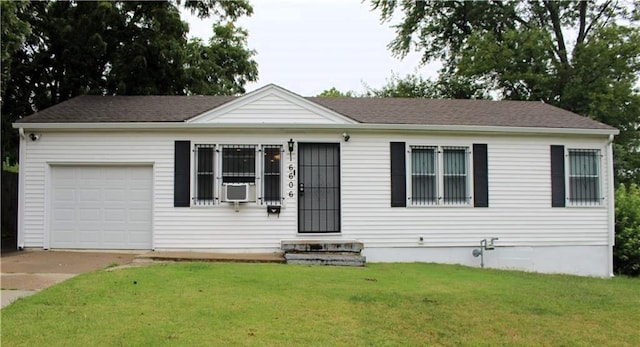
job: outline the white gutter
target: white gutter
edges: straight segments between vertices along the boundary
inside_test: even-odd
[[[591,135],[617,135],[620,130],[614,129],[553,128],[537,127],[476,126],[472,125],[427,125],[405,124],[307,124],[286,124],[252,123],[246,124],[240,123],[196,123],[174,122],[115,122],[113,123],[14,123],[13,128],[36,130],[179,130],[214,129],[237,130],[259,129],[306,130],[330,130],[334,129],[353,130],[388,131],[394,130],[424,132],[424,131],[439,132],[492,133],[538,134],[568,134]]]
[[[608,194],[608,226],[609,232],[608,239],[608,250],[609,254],[608,256],[610,277],[614,277],[613,264],[613,248],[615,244],[615,201],[613,155],[613,144],[614,136],[609,134],[609,140],[607,145],[608,169],[608,188],[607,186]]]
[[[24,244],[24,203],[25,183],[24,174],[25,176],[25,171],[24,167],[26,162],[26,142],[27,138],[24,132],[24,129],[20,128],[19,131],[20,138],[19,143],[19,149],[18,194],[18,209],[17,232],[17,243],[18,249],[23,250],[25,245]]]

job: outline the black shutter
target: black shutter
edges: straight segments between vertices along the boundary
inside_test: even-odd
[[[488,190],[488,167],[487,144],[473,144],[473,167],[474,197],[474,207],[489,207]]]
[[[390,145],[391,169],[391,207],[406,207],[406,170],[405,147],[405,142],[391,142]]]
[[[552,200],[552,207],[565,207],[565,173],[564,146],[558,145],[551,145],[550,149],[551,159],[551,178]]]
[[[190,141],[175,141],[174,162],[174,207],[190,207],[190,154],[191,148]]]

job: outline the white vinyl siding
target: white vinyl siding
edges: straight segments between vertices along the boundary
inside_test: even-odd
[[[342,130],[329,130],[314,132],[307,130],[264,130],[252,132],[232,132],[227,130],[201,132],[45,132],[37,142],[27,141],[26,156],[21,166],[26,180],[24,191],[24,241],[26,247],[45,247],[45,233],[51,232],[45,218],[46,184],[51,184],[47,167],[57,164],[125,164],[129,163],[153,165],[153,249],[213,249],[278,250],[280,240],[299,237],[297,233],[297,209],[296,152],[290,157],[287,150],[282,157],[285,173],[282,178],[284,196],[281,213],[278,217],[267,215],[265,206],[258,203],[241,203],[239,212],[235,212],[232,204],[221,203],[213,208],[177,208],[173,207],[174,140],[189,140],[193,144],[286,144],[288,140],[310,142],[341,143],[341,234],[332,237],[359,240],[367,247],[474,247],[485,237],[500,237],[500,246],[608,245],[608,211],[606,202],[596,209],[552,209],[550,205],[551,189],[549,167],[549,145],[561,143],[568,148],[606,148],[606,137],[581,138],[575,137],[480,135],[466,136],[462,135],[448,136],[433,133],[365,132],[350,131],[350,142],[344,142],[341,136]],[[488,167],[490,207],[485,209],[444,206],[437,208],[390,208],[390,168],[389,141],[405,141],[409,143],[435,143],[445,147],[465,147],[472,143],[488,143]],[[608,197],[608,174],[601,173],[601,196]],[[609,156],[601,158],[604,167],[612,165]],[[473,176],[469,164],[468,175]]]
[[[309,109],[310,103],[305,100],[301,102],[298,98],[294,98],[284,93],[276,92],[272,94],[268,94],[244,104],[239,100],[240,104],[230,109],[223,114],[217,114],[217,109],[214,115],[206,114],[195,122],[202,123],[204,122],[213,123],[253,124],[257,123],[266,124],[317,124],[354,123],[353,120],[333,114],[329,114],[325,112],[315,112]],[[321,107],[314,111],[322,111]]]
[[[550,208],[551,190],[549,166],[549,145],[553,143],[584,144],[606,146],[606,139],[582,140],[575,138],[549,138],[533,136],[458,136],[454,137],[443,135],[379,135],[367,137],[353,135],[351,140],[343,146],[343,223],[344,237],[361,240],[368,247],[475,247],[480,240],[489,237],[500,237],[500,244],[504,246],[583,245],[607,245],[607,209],[554,209]],[[389,207],[390,185],[389,178],[390,162],[388,145],[392,141],[402,141],[408,143],[440,143],[444,146],[458,147],[474,143],[488,143],[489,208],[459,208],[455,206],[442,206],[438,208],[411,208],[401,209]],[[424,242],[419,243],[420,236]]]

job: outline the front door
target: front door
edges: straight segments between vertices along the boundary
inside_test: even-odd
[[[298,229],[300,233],[340,233],[340,147],[338,143],[298,143],[298,152]]]

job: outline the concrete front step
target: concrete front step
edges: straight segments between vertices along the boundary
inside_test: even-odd
[[[363,248],[363,243],[353,240],[283,240],[281,243],[281,249],[286,253],[309,252],[346,252],[359,254]]]
[[[308,253],[285,253],[286,264],[316,265],[350,266],[354,266],[361,267],[365,266],[366,260],[364,256],[353,254],[334,254],[327,252],[320,253],[318,252],[312,252]]]
[[[133,262],[163,261],[166,262],[232,262],[255,263],[286,263],[282,252],[272,253],[220,253],[198,252],[163,251],[153,251],[137,256]]]

